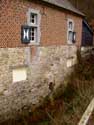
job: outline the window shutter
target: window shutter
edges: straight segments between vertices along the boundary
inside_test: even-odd
[[[21,27],[21,39],[22,43],[26,44],[30,43],[31,37],[31,28],[32,27],[28,26],[25,25]]]
[[[72,42],[75,43],[76,41],[76,32],[73,32],[72,38]]]

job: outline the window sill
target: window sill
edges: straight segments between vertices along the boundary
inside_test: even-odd
[[[67,44],[69,45],[73,45],[73,43],[68,41]]]
[[[68,41],[67,40],[67,44],[70,45],[75,45],[75,43]]]
[[[39,41],[38,43],[34,42],[30,42],[32,43],[27,44],[31,46],[32,45],[36,45],[36,46],[40,45]]]

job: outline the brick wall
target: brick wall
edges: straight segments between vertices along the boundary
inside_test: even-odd
[[[29,2],[26,0],[1,0],[0,3],[0,47],[19,47],[26,46],[21,44],[21,25],[23,25],[27,23],[27,13],[29,8],[40,10],[41,18],[41,45],[45,46],[52,45],[56,45],[67,44],[67,20],[68,18],[72,18],[74,20],[75,24],[75,29],[77,37],[76,40],[77,44],[81,45],[80,44],[81,42],[82,24],[82,18],[68,11],[63,10],[53,6],[36,1],[31,0],[31,2]]]

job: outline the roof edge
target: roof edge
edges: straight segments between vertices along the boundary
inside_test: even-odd
[[[87,27],[92,34],[93,34],[93,30],[90,26],[86,20],[83,20],[83,22]]]
[[[80,16],[85,17],[85,14],[81,12],[77,9],[74,7],[76,11],[74,11],[71,9],[69,9],[65,7],[60,4],[56,4],[54,1],[54,3],[49,1],[50,0],[40,0],[46,3],[48,3],[52,5],[56,6],[60,8],[62,8],[68,11],[70,11]],[[80,12],[75,12],[78,11]],[[70,2],[70,4],[71,4],[71,3]]]

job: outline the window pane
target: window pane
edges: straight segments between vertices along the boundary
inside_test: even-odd
[[[31,31],[34,32],[34,28],[33,26]]]
[[[31,22],[34,23],[34,19],[33,18]]]
[[[37,14],[35,14],[31,13],[30,16],[30,22],[33,24],[37,24]]]
[[[71,31],[69,31],[68,36],[68,40],[72,42],[73,34],[73,32]]]
[[[30,15],[32,16],[32,19],[34,19],[34,14]]]
[[[69,29],[72,30],[73,28],[73,23],[71,22],[69,22]]]
[[[32,37],[32,41],[34,41],[34,37]]]
[[[37,40],[37,28],[36,27],[32,27],[31,32],[31,42],[36,42]]]
[[[32,36],[34,36],[34,33],[32,33]]]

